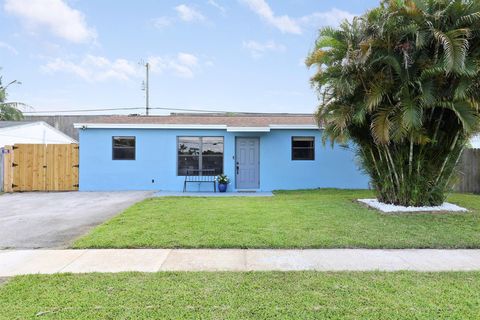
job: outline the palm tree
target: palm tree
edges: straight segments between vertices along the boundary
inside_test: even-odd
[[[15,102],[6,102],[7,93],[6,91],[9,86],[15,83],[19,83],[16,80],[11,82],[4,87],[2,84],[2,77],[0,77],[0,121],[13,120],[15,121],[23,119],[23,115],[19,107],[22,104]]]
[[[324,128],[324,140],[343,143],[351,139],[356,144],[361,167],[369,174],[379,200],[388,203],[407,205],[438,205],[444,201],[446,193],[454,182],[455,168],[463,150],[473,132],[479,128],[480,68],[480,2],[476,0],[384,0],[380,6],[349,22],[345,21],[337,28],[325,28],[321,30],[315,48],[307,58],[307,66],[317,66],[318,70],[311,80],[313,86],[318,91],[321,102],[317,112],[317,120]]]

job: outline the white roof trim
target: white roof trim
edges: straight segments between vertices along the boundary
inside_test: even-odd
[[[270,132],[270,127],[227,127],[227,132]]]
[[[226,130],[229,132],[270,132],[271,129],[282,129],[286,130],[290,129],[305,130],[317,130],[320,128],[316,125],[270,125],[267,127],[229,127],[226,125],[213,125],[191,124],[138,124],[130,123],[126,124],[114,123],[75,123],[74,128],[85,129],[89,128],[94,129],[209,129]]]
[[[318,126],[314,124],[310,125],[292,124],[294,125],[279,125],[273,124],[269,126],[272,129],[313,129],[318,130],[319,128]]]
[[[207,125],[185,124],[125,124],[103,123],[75,123],[73,128],[77,128],[84,129],[90,128],[97,129],[95,128],[104,129],[220,129],[224,130],[227,129],[227,125]]]

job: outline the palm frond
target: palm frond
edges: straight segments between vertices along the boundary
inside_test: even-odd
[[[372,117],[371,128],[372,135],[374,139],[377,144],[388,144],[390,140],[390,131],[392,126],[389,118],[391,110],[386,108],[384,109],[380,109],[375,112]]]
[[[425,107],[431,107],[435,105],[437,101],[437,96],[435,82],[431,80],[426,80],[428,81],[420,81],[418,82],[420,93],[418,99],[421,105]]]
[[[444,60],[444,67],[446,72],[449,73],[456,70],[460,70],[464,68],[466,55],[469,45],[468,38],[470,34],[470,30],[466,28],[461,29],[457,29],[449,31],[445,33],[439,30],[433,30],[434,37],[440,42],[443,47],[444,53],[443,52]]]
[[[455,27],[458,27],[466,25],[470,25],[475,23],[480,22],[480,11],[477,11],[463,16],[458,19],[455,23]]]
[[[18,108],[18,103],[1,103],[0,106],[0,121],[18,121],[23,119],[23,113]]]
[[[473,106],[469,103],[465,101],[458,101],[456,102],[444,102],[440,103],[441,106],[454,112],[462,126],[464,132],[469,133],[476,131],[479,125],[480,118],[478,113]]]
[[[404,99],[402,102],[401,112],[402,110],[402,125],[406,130],[417,129],[421,127],[423,121],[422,116],[423,118],[423,108],[418,104],[413,103],[410,99]]]
[[[382,103],[383,98],[385,94],[385,88],[380,85],[373,85],[371,89],[367,92],[365,96],[366,100],[365,102],[368,112],[371,112],[376,110],[378,106]]]

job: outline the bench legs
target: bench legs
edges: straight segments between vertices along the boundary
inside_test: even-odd
[[[188,182],[197,183],[207,183],[207,181],[188,181],[184,181],[183,190],[184,194],[185,193],[187,188],[187,184]],[[218,191],[217,190],[216,185],[216,181],[213,181],[214,192]],[[208,181],[208,182],[212,182],[210,181]]]

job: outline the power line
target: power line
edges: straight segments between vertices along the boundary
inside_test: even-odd
[[[26,114],[41,113],[54,113],[59,112],[63,113],[74,112],[84,112],[105,111],[112,111],[129,110],[133,110],[144,109],[140,107],[119,107],[117,108],[111,108],[91,109],[83,109],[71,110],[73,109],[67,110],[56,110],[34,111],[30,111],[22,112]]]
[[[137,110],[144,109],[144,107],[118,107],[114,108],[105,108],[93,109],[59,110],[52,110],[32,111],[28,111],[22,112],[25,114],[52,113],[66,113],[85,112],[89,112],[112,111],[118,111]],[[149,110],[157,110],[176,111],[195,112],[218,113],[228,113],[233,111],[217,110],[198,109],[188,108],[181,108],[159,107],[149,107]],[[234,112],[237,113],[253,114],[262,113],[266,112]]]
[[[201,112],[220,113],[226,113],[231,112],[233,111],[217,110],[212,110],[200,109],[182,108],[175,108],[157,107],[149,107],[149,109],[167,110],[176,111],[180,111]]]

